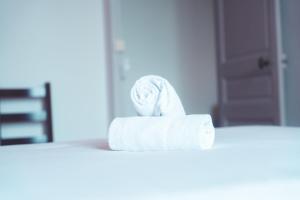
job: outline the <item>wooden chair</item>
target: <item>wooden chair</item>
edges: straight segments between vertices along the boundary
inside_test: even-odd
[[[0,145],[26,144],[37,143],[49,142],[53,142],[52,120],[51,107],[51,99],[50,82],[43,85],[44,86],[28,89],[0,89],[0,101],[3,100],[28,99],[38,99],[42,101],[43,105],[43,110],[27,113],[3,113],[2,114],[0,110]],[[43,137],[33,137],[3,138],[1,134],[1,128],[3,124],[17,124],[19,123],[39,123],[43,125]]]

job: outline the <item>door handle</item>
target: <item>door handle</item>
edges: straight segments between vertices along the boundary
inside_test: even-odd
[[[258,65],[259,69],[263,69],[269,66],[270,66],[271,62],[269,60],[262,57],[259,57],[258,60]]]

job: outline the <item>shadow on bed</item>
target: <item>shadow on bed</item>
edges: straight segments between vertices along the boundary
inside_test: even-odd
[[[111,149],[109,147],[107,139],[94,139],[92,140],[86,140],[78,142],[74,142],[74,144],[79,144],[81,146],[87,147],[89,148],[98,149],[106,151],[111,151]]]

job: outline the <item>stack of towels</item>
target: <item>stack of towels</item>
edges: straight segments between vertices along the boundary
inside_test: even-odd
[[[186,115],[180,99],[175,90],[167,80],[159,76],[149,75],[150,76],[145,76],[136,81],[131,90],[131,98],[134,106],[139,116],[122,118],[115,118],[110,125],[108,138],[110,148],[113,150],[138,151],[163,150],[190,149],[210,149],[214,143],[215,131],[212,122],[211,116],[207,114],[203,115]]]

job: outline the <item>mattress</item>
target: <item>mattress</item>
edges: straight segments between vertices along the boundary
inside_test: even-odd
[[[246,126],[243,127],[220,128],[216,130],[216,142],[212,150],[161,151],[147,152],[126,152],[109,150],[105,139],[98,139],[85,141],[61,143],[7,146],[0,147],[0,198],[7,200],[11,199],[34,200],[47,199],[45,200],[70,199],[74,200],[81,199],[87,200],[120,199],[124,200],[163,199],[214,199],[300,199],[300,128],[295,128],[264,126]]]

